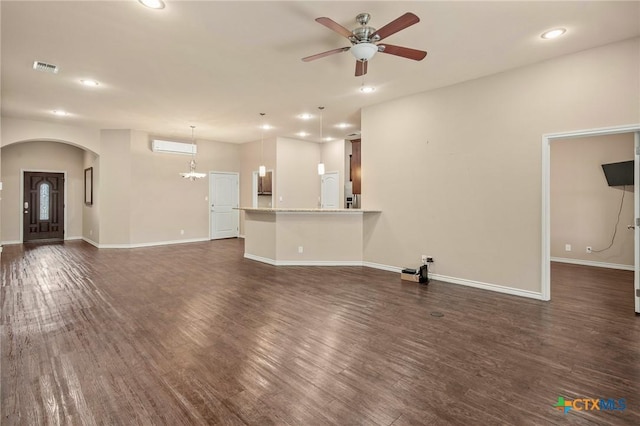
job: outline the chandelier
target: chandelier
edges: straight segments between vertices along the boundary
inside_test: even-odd
[[[195,157],[196,147],[195,143],[194,132],[195,126],[191,125],[192,138],[192,142],[191,153],[192,157],[189,163],[189,171],[187,172],[180,173],[180,176],[191,181],[195,181],[196,179],[200,179],[205,177],[207,173],[200,173],[196,172],[196,164]]]

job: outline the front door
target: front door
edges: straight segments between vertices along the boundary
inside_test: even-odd
[[[64,240],[64,173],[24,172],[23,225],[23,242],[42,240]]]
[[[214,172],[210,174],[210,188],[211,212],[210,216],[211,224],[211,239],[233,238],[238,237],[239,215],[239,211],[237,210],[239,197],[239,178],[238,173],[220,173]]]

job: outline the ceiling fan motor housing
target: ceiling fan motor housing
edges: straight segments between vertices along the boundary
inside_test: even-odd
[[[353,36],[351,41],[356,43],[361,42],[375,42],[379,40],[381,36],[377,35],[371,36],[376,32],[375,28],[368,26],[363,26],[357,28],[352,31]]]

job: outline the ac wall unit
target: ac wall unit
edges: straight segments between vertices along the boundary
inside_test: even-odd
[[[153,139],[151,145],[152,152],[166,153],[187,155],[196,154],[197,152],[197,145],[189,143],[184,143]]]

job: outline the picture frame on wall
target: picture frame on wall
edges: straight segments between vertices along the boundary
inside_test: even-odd
[[[84,170],[84,199],[85,205],[89,206],[93,204],[93,167],[90,167]]]

